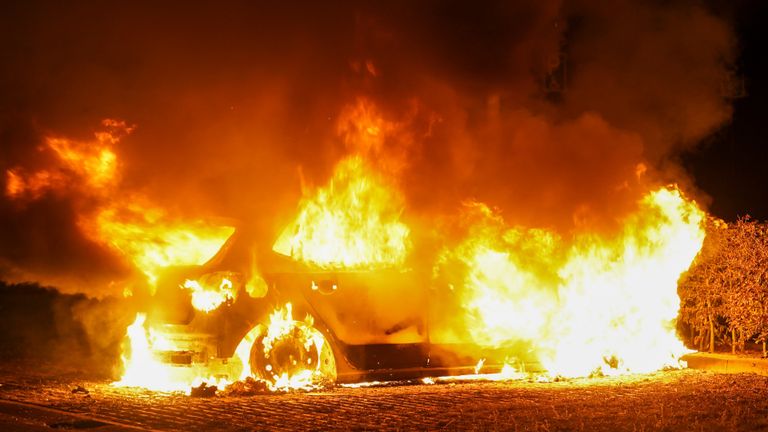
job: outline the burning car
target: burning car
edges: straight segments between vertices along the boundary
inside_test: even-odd
[[[268,247],[263,241],[270,236],[253,234],[246,225],[235,230],[195,220],[181,221],[147,212],[148,205],[104,209],[95,217],[95,235],[130,257],[155,290],[146,309],[127,330],[131,345],[122,359],[126,369],[119,383],[163,390],[187,390],[197,382],[224,384],[252,377],[264,381],[270,388],[306,388],[325,382],[344,382],[478,372],[479,366],[536,369],[565,377],[654,371],[664,367],[678,367],[686,349],[675,334],[674,321],[678,313],[677,279],[690,265],[703,244],[703,212],[674,185],[647,191],[608,233],[592,232],[561,233],[553,228],[514,226],[491,206],[470,199],[435,223],[405,215],[406,197],[399,183],[404,164],[396,142],[410,142],[402,123],[385,120],[370,102],[362,99],[341,112],[338,130],[349,152],[337,162],[324,187],[304,187],[295,217]]]
[[[457,357],[454,353],[462,350],[430,342],[430,287],[428,275],[409,269],[386,268],[373,270],[327,270],[305,264],[273,251],[254,251],[245,231],[239,230],[231,237],[213,259],[201,266],[180,266],[167,268],[158,279],[157,290],[145,319],[152,329],[148,337],[155,365],[174,382],[192,386],[197,378],[222,384],[251,376],[265,381],[274,388],[306,387],[325,383],[419,377],[472,372],[479,359],[475,356]],[[151,375],[144,364],[137,374],[144,380]],[[131,386],[130,369],[121,382]],[[492,357],[494,352],[485,352],[483,358]],[[139,339],[146,337],[139,329]],[[137,345],[132,337],[132,349]]]

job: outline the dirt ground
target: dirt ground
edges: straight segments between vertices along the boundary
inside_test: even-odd
[[[164,394],[135,389],[117,389],[102,381],[90,381],[77,374],[70,374],[50,369],[32,373],[25,366],[0,366],[0,428],[7,430],[86,429],[100,432],[119,430],[217,430],[240,431],[357,430],[566,431],[667,430],[671,431],[768,430],[768,377],[751,374],[723,374],[694,370],[670,371],[617,378],[598,378],[545,382],[529,380],[502,382],[467,382],[412,385],[408,383],[360,388],[339,387],[319,392],[228,396],[217,395],[211,398],[195,398],[179,394]]]

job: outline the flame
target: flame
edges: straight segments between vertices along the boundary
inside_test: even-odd
[[[108,132],[96,132],[96,143],[84,143],[64,138],[47,138],[47,146],[53,150],[66,168],[84,180],[86,186],[91,189],[98,190],[113,185],[117,178],[117,157],[112,146],[118,142],[118,137]],[[118,124],[110,123],[111,127],[119,126]],[[127,128],[124,133],[130,133],[131,129]],[[122,129],[126,124],[122,123]]]
[[[508,228],[501,217],[482,203],[471,202],[466,204],[462,218],[462,224],[469,226],[464,240],[458,246],[444,250],[438,258],[434,272],[436,277],[445,274],[451,282],[456,277],[460,278],[457,292],[464,311],[463,325],[468,331],[471,341],[483,346],[496,347],[513,340],[533,340],[544,333],[549,316],[556,301],[556,295],[552,290],[542,289],[558,282],[551,272],[561,258],[558,252],[559,236],[543,230],[516,228]]]
[[[189,394],[192,388],[198,386],[204,382],[210,385],[215,385],[219,389],[223,389],[230,383],[228,379],[210,374],[206,375],[204,369],[188,367],[175,367],[162,361],[159,352],[181,350],[173,342],[155,330],[146,327],[146,314],[138,313],[134,322],[127,329],[127,335],[129,342],[128,353],[121,356],[124,372],[120,380],[112,384],[117,387],[140,387],[157,391],[181,391]]]
[[[548,230],[508,226],[498,212],[481,203],[468,203],[462,216],[468,232],[461,242],[440,252],[434,267],[436,279],[444,277],[453,281],[463,315],[458,317],[471,341],[483,347],[503,348],[523,343],[551,375],[572,376],[652,371],[664,367],[676,367],[686,350],[676,336],[673,323],[678,311],[677,280],[702,247],[704,213],[673,187],[650,192],[640,201],[637,212],[624,219],[622,232],[613,238],[585,233],[566,239]],[[406,203],[397,183],[412,137],[403,131],[403,124],[385,119],[372,103],[362,99],[343,110],[336,130],[351,154],[339,161],[326,187],[306,191],[295,220],[285,228],[273,246],[274,251],[323,269],[377,269],[404,265],[411,245],[409,228],[400,220]],[[119,121],[104,120],[104,130],[96,133],[90,142],[57,137],[47,138],[44,147],[56,157],[57,166],[33,172],[16,167],[6,171],[6,195],[12,199],[37,198],[48,191],[75,188],[90,203],[78,218],[79,227],[90,238],[113,249],[132,261],[153,287],[164,267],[204,264],[216,254],[235,228],[175,215],[140,194],[119,193],[120,165],[114,146],[134,129]],[[309,315],[304,321],[294,320],[290,302],[270,315],[268,323],[254,327],[238,345],[228,377],[256,377],[265,380],[273,390],[314,388],[320,380],[336,375],[331,349]],[[144,387],[159,390],[186,390],[204,380],[225,386],[228,382],[207,365],[184,368],[163,363],[162,352],[183,351],[183,347],[146,322],[146,316],[141,313],[127,330],[131,350],[123,358],[126,373],[116,385]],[[193,307],[207,313],[234,299],[242,282],[220,274],[213,278],[186,279],[182,287],[191,291]],[[251,297],[264,297],[268,288],[254,267],[244,288]],[[471,375],[488,379],[516,379],[521,371],[507,364],[498,374],[482,374],[483,360]],[[645,170],[638,167],[638,178]]]
[[[202,283],[198,280],[187,280],[183,283],[182,288],[190,290],[192,299],[191,301],[193,308],[207,313],[213,311],[226,302],[230,302],[235,300],[237,293],[237,288],[229,277],[222,276],[218,273],[215,273],[210,276],[203,279]]]
[[[299,206],[299,212],[294,222],[285,228],[272,247],[274,251],[321,268],[373,269],[403,265],[410,245],[409,229],[400,219],[406,203],[396,181],[405,164],[405,153],[414,140],[402,123],[386,119],[371,101],[361,98],[345,108],[339,116],[337,132],[351,154],[336,164],[332,177],[326,186],[305,195]]]
[[[46,191],[54,189],[58,185],[65,184],[65,179],[62,174],[58,172],[45,170],[25,175],[22,169],[17,168],[15,169],[10,169],[6,171],[6,196],[12,199],[19,200],[24,198],[35,199],[40,198]]]
[[[491,373],[479,373],[484,363],[484,358],[475,367],[474,373],[462,375],[428,376],[419,380],[422,384],[431,385],[441,383],[446,383],[486,381],[506,381],[521,380],[532,377],[534,375],[522,372],[515,367],[508,363],[504,363],[499,372]],[[368,381],[370,382],[347,383],[340,384],[341,387],[350,388],[363,388],[381,386],[386,384],[386,382],[376,381]],[[540,381],[548,379],[543,375],[537,375],[536,379]]]
[[[476,365],[474,374],[461,375],[443,376],[431,378],[432,383],[446,383],[462,381],[504,381],[521,380],[529,377],[529,374],[522,372],[512,365],[505,362],[499,372],[489,373],[480,373],[484,363],[484,358]]]
[[[234,231],[233,227],[216,225],[200,220],[173,217],[163,209],[154,205],[142,196],[133,196],[122,202],[118,201],[105,206],[93,217],[81,218],[80,225],[84,232],[95,241],[110,246],[132,261],[137,268],[147,277],[152,287],[156,282],[160,271],[165,267],[181,265],[202,265],[213,257]]]
[[[250,376],[264,379],[272,391],[284,391],[300,389],[308,390],[317,388],[335,380],[335,363],[325,338],[314,326],[314,320],[308,314],[303,321],[293,320],[292,303],[287,303],[284,307],[276,309],[270,316],[269,321],[265,326],[256,327],[246,335],[235,350],[235,356],[243,366],[240,379],[244,379]],[[280,359],[276,352],[288,346],[291,354]],[[252,358],[257,358],[266,364],[252,364]],[[305,358],[306,364],[302,365],[297,362]],[[261,351],[254,356],[253,350]],[[258,370],[253,370],[256,365]]]
[[[581,239],[574,248],[567,263],[560,270],[560,276],[565,282],[559,289],[560,304],[551,331],[558,338],[546,340],[544,349],[549,352],[542,359],[542,363],[550,372],[568,376],[577,376],[597,372],[608,375],[627,372],[644,373],[667,367],[681,367],[679,358],[688,351],[676,335],[674,323],[679,307],[677,282],[681,274],[687,270],[702,246],[705,234],[702,223],[705,215],[694,202],[686,200],[677,188],[663,188],[649,194],[641,201],[640,210],[627,220],[622,237],[612,243],[601,242],[595,238]]]
[[[547,231],[505,227],[500,216],[481,204],[470,204],[468,217],[471,227],[467,238],[459,245],[442,253],[435,274],[448,273],[450,267],[458,267],[463,277],[459,292],[464,312],[463,321],[473,341],[485,347],[499,347],[524,342],[550,374],[565,376],[584,376],[594,373],[611,374],[654,371],[664,367],[680,367],[679,358],[687,351],[676,336],[674,324],[678,308],[677,279],[690,265],[703,244],[704,232],[701,225],[704,215],[694,202],[686,200],[677,188],[663,188],[644,196],[636,213],[627,218],[621,235],[613,240],[594,235],[579,235],[568,248],[561,238]]]
[[[33,199],[39,198],[48,191],[63,191],[74,187],[90,196],[104,196],[111,192],[119,180],[119,169],[117,156],[114,147],[122,137],[131,133],[136,126],[127,126],[124,121],[106,119],[102,121],[103,130],[95,132],[93,140],[86,141],[74,140],[63,137],[45,137],[45,145],[40,149],[49,152],[53,155],[55,162],[54,166],[29,173],[17,167],[6,171],[6,194],[9,198],[16,199],[28,198]]]
[[[405,203],[401,195],[361,157],[354,156],[340,162],[337,166],[333,177],[326,188],[317,190],[313,197],[304,199],[301,205],[299,214],[295,221],[284,230],[272,248],[277,252],[322,268],[378,268],[396,266],[404,263],[409,245],[409,228],[399,220]]]
[[[82,232],[92,240],[112,248],[131,261],[147,278],[152,290],[162,268],[175,265],[201,265],[214,256],[226,240],[235,231],[233,227],[215,225],[199,220],[172,216],[169,212],[153,203],[145,196],[138,194],[126,194],[119,190],[120,165],[115,148],[122,138],[130,134],[136,128],[121,120],[106,119],[102,121],[103,129],[94,133],[94,138],[90,140],[75,140],[63,137],[47,137],[43,149],[54,156],[55,163],[49,168],[29,173],[18,167],[6,171],[6,195],[13,199],[37,199],[49,191],[64,191],[75,192],[88,203],[87,208],[80,212],[77,223]]]
[[[475,374],[479,374],[480,372],[480,371],[484,365],[485,361],[485,358],[479,360],[474,370]]]

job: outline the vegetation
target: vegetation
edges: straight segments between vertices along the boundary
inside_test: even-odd
[[[707,235],[702,250],[689,271],[680,279],[679,292],[681,302],[680,325],[689,331],[689,343],[702,351],[706,348],[712,353],[718,341],[730,344],[732,352],[736,353],[737,348],[743,351],[746,342],[756,342],[762,344],[763,357],[766,357],[766,341],[768,337],[768,225],[746,217],[730,224],[714,218],[707,221]]]

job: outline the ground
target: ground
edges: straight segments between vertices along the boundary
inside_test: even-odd
[[[201,398],[111,387],[107,381],[96,381],[50,369],[33,373],[21,365],[0,367],[0,429],[28,431],[59,429],[82,429],[100,432],[124,430],[228,430],[235,431],[258,430],[470,430],[606,431],[627,430],[713,431],[718,430],[768,430],[768,377],[750,373],[722,374],[699,370],[668,371],[617,378],[597,378],[544,382],[528,380],[505,382],[472,382],[425,384],[406,383],[366,388],[336,388],[306,393],[242,395]]]

